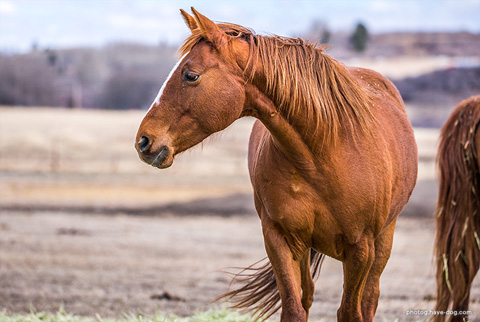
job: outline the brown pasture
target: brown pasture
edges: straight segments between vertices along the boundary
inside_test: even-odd
[[[246,148],[253,119],[241,119],[225,132],[191,152],[181,155],[170,169],[160,171],[140,163],[133,147],[133,136],[144,114],[138,111],[116,112],[51,109],[0,109],[0,308],[9,312],[27,312],[31,309],[55,311],[62,306],[67,311],[83,315],[118,316],[126,312],[151,314],[156,311],[185,315],[221,305],[210,301],[228,289],[230,277],[219,271],[232,266],[244,267],[265,256],[258,218],[254,212],[246,161]],[[434,223],[432,215],[435,206],[436,190],[434,164],[438,130],[417,128],[415,132],[420,154],[419,181],[409,204],[399,218],[391,258],[381,279],[381,297],[376,320],[425,321],[424,315],[406,315],[409,310],[432,310],[434,306],[435,286],[433,261]],[[339,263],[327,257],[318,281],[310,314],[313,321],[329,321],[335,318],[342,291],[342,271]],[[480,321],[480,283],[477,278],[472,288],[471,321]],[[179,178],[179,172],[187,173],[188,180]],[[174,240],[176,245],[166,244],[165,240]],[[234,228],[235,234],[225,234]]]

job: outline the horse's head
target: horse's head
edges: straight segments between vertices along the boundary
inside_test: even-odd
[[[245,82],[244,71],[249,49],[248,42],[237,35],[228,34],[212,21],[192,9],[195,17],[190,16],[182,10],[182,14],[192,32],[192,37],[198,35],[197,41],[176,65],[162,87],[157,97],[141,123],[137,134],[135,146],[141,159],[145,162],[159,168],[167,168],[172,164],[175,155],[199,143],[212,134],[224,129],[243,115],[245,103]]]

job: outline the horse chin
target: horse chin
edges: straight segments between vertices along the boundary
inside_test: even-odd
[[[155,159],[150,165],[159,169],[164,169],[168,168],[173,164],[174,158],[172,155],[168,155],[165,159],[161,160]]]
[[[166,146],[162,146],[160,150],[154,159],[150,164],[152,166],[160,169],[164,169],[170,167],[173,163],[174,156],[173,155],[173,151]]]
[[[153,166],[159,169],[165,169],[170,167],[173,163],[173,157],[169,158],[162,163],[157,165],[152,164],[152,166]]]

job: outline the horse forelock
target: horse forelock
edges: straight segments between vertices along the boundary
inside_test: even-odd
[[[315,129],[324,133],[323,137],[325,143],[335,144],[343,128],[353,136],[359,132],[368,133],[376,120],[371,111],[371,101],[362,86],[351,76],[346,67],[325,53],[326,45],[320,45],[298,38],[258,35],[249,29],[235,24],[221,23],[217,25],[232,39],[241,37],[249,43],[250,51],[247,63],[244,70],[245,80],[252,82],[255,75],[254,65],[258,62],[263,66],[262,72],[266,82],[267,95],[272,99],[279,110],[289,121],[302,115],[306,119],[315,121]],[[187,53],[204,38],[200,29],[195,29],[185,41],[179,51],[180,55]]]
[[[253,36],[254,32],[249,29],[239,25],[228,23],[218,23],[217,26],[228,35],[234,37],[246,37]],[[203,34],[201,30],[198,28],[193,30],[191,35],[184,41],[179,51],[179,55],[182,56],[186,54],[197,44],[201,41],[205,39]]]

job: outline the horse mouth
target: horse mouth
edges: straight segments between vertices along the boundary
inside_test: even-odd
[[[166,146],[162,146],[156,157],[150,165],[157,168],[163,169],[169,167],[173,162],[173,157],[171,156],[170,149]]]

